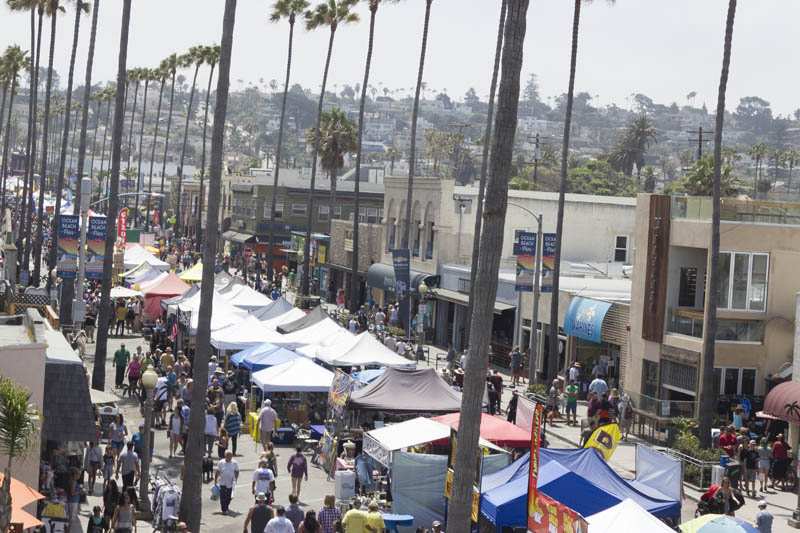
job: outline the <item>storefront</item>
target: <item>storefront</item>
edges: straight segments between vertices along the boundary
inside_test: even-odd
[[[615,387],[620,385],[620,378],[628,354],[628,338],[629,308],[628,304],[581,297],[573,297],[565,315],[564,330],[567,336],[568,365],[576,361],[582,364],[584,385],[588,384],[595,372],[605,376],[610,386]]]
[[[393,266],[380,263],[374,263],[368,268],[366,279],[367,288],[369,289],[368,300],[382,307],[395,302],[395,278]],[[424,303],[419,293],[419,286],[424,282],[427,287],[433,289],[439,286],[440,276],[417,271],[410,270],[410,304],[412,311],[412,315],[416,315],[420,310],[420,304],[424,304],[425,327],[429,329],[434,327],[435,307],[428,299],[431,295],[426,295]]]

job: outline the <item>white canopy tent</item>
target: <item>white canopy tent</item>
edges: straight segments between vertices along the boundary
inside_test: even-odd
[[[356,340],[356,336],[352,334],[347,330],[340,327],[329,332],[325,331],[328,326],[310,332],[305,345],[295,351],[306,357],[324,360],[320,353],[329,350],[334,353],[342,353],[352,347]],[[290,335],[311,330],[315,327],[314,326],[295,332]]]
[[[251,314],[260,320],[265,321],[270,320],[286,313],[290,310],[297,309],[282,296],[274,301],[270,301],[270,304],[260,309],[251,311]],[[302,315],[297,317],[300,318]]]
[[[234,323],[228,326],[212,331],[211,336],[211,344],[216,348],[220,350],[242,350],[258,344],[262,344],[266,342],[272,343],[276,340],[281,338],[282,335],[273,330],[265,327],[262,322],[251,316],[246,316],[243,320]]]
[[[385,466],[390,466],[393,452],[403,450],[423,444],[450,438],[451,430],[449,426],[425,417],[418,417],[399,423],[390,425],[367,432],[364,436],[363,443],[363,451]],[[480,437],[479,442],[480,446],[505,453],[502,449]]]
[[[333,373],[307,359],[301,357],[257,372],[251,376],[251,381],[265,392],[309,392],[328,393],[334,377]]]
[[[166,310],[168,315],[174,315],[177,311],[179,305],[196,295],[200,290],[200,285],[193,285],[188,291],[181,295],[166,299],[161,302],[162,309]]]
[[[229,301],[217,292],[215,290],[212,303],[211,330],[214,331],[244,321],[247,315],[246,312],[231,305]],[[193,295],[177,305],[177,307],[181,312],[190,314],[190,334],[194,335],[197,332],[201,294],[199,290]]]
[[[115,286],[110,291],[110,298],[114,299],[117,298],[125,298],[140,297],[143,295],[142,292],[121,286]]]
[[[317,353],[316,357],[324,362],[333,366],[345,367],[350,366],[381,366],[397,368],[416,368],[416,363],[405,358],[386,347],[368,332],[363,332],[355,337],[355,341],[342,350],[336,345],[321,349]]]
[[[282,335],[280,340],[274,343],[283,346],[292,346],[319,345],[323,346],[332,344],[335,335],[342,335],[342,332],[352,338],[354,336],[337,323],[328,317],[308,327],[294,331],[288,334]]]
[[[603,533],[611,531],[645,531],[649,533],[668,533],[673,531],[672,529],[630,498],[626,498],[618,504],[586,518],[589,525],[588,533]]]
[[[254,311],[269,306],[274,303],[269,297],[255,290],[243,283],[232,283],[219,291],[221,295],[228,299],[234,306],[247,311]]]
[[[169,270],[170,265],[154,256],[154,255],[141,246],[137,245],[128,246],[124,253],[124,265],[126,269],[131,269],[142,263],[146,263],[157,270],[164,271]]]
[[[306,313],[298,308],[293,307],[287,311],[268,320],[260,320],[263,327],[270,330],[275,331],[278,326],[282,324],[288,323],[303,317]]]

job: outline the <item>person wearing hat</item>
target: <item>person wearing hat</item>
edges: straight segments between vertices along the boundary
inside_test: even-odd
[[[758,503],[758,510],[755,523],[759,533],[772,533],[773,516],[770,512],[766,510],[767,506],[767,503],[765,499],[761,499]]]
[[[243,532],[248,533],[248,525],[250,526],[249,533],[263,533],[269,522],[273,517],[273,511],[267,504],[267,498],[265,493],[260,492],[256,494],[255,505],[249,510],[244,523]]]
[[[356,448],[355,442],[348,440],[343,445],[343,450],[339,457],[344,460],[350,461],[354,460]]]
[[[438,520],[434,520],[432,523],[431,528],[431,533],[443,533],[443,527],[442,522]]]
[[[380,507],[376,500],[372,500],[368,505],[368,510],[366,518],[365,530],[371,533],[382,533],[385,528],[385,523],[382,515],[380,512]]]

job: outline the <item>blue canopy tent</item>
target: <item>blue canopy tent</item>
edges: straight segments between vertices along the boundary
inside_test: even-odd
[[[252,372],[287,362],[300,356],[294,352],[285,348],[279,347],[269,343],[262,343],[242,351],[238,352],[231,357],[231,363],[237,366],[242,366]]]
[[[541,449],[540,454],[540,469],[537,487],[545,494],[567,506],[584,516],[589,516],[613,506],[629,497],[657,518],[680,517],[680,501],[655,498],[640,491],[612,470],[594,449]],[[525,527],[526,517],[528,483],[529,453],[504,469],[483,478],[482,486],[481,513],[499,530],[503,527]]]

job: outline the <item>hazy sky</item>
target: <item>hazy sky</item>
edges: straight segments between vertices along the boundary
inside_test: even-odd
[[[697,91],[696,105],[705,102],[711,110],[715,107],[727,0],[618,0],[614,6],[598,0],[583,8],[576,91],[588,91],[601,106],[613,102],[627,108],[631,93],[643,92],[658,102],[683,104],[689,91]],[[727,108],[734,109],[741,96],[758,95],[770,101],[776,113],[788,113],[800,106],[796,99],[798,77],[791,58],[796,57],[795,23],[800,17],[800,3],[779,0],[738,3]],[[459,99],[471,85],[484,98],[488,91],[499,7],[498,0],[433,0],[425,77],[429,87]],[[129,67],[154,66],[169,53],[185,51],[189,46],[220,40],[223,0],[134,0],[128,61]],[[425,1],[405,0],[397,4],[384,3],[378,13],[371,81],[376,87],[411,89],[415,82]],[[532,0],[529,11],[523,74],[537,72],[543,98],[563,93],[567,87],[572,5],[570,0]],[[271,2],[238,0],[232,71],[233,89],[240,87],[235,81],[283,80],[288,23],[271,24],[266,16]],[[359,6],[363,22],[338,30],[329,84],[340,87],[361,81],[368,31],[366,2]],[[101,0],[94,80],[108,80],[115,76],[122,0]],[[307,87],[319,87],[328,34],[323,29],[310,34],[297,25],[292,79]],[[0,7],[0,46],[16,43],[29,48],[29,17],[24,14],[11,14],[2,0]],[[55,63],[65,86],[74,17],[70,4],[67,15],[60,18]],[[90,18],[83,17],[75,83],[82,84]],[[46,64],[46,46],[41,63]]]

